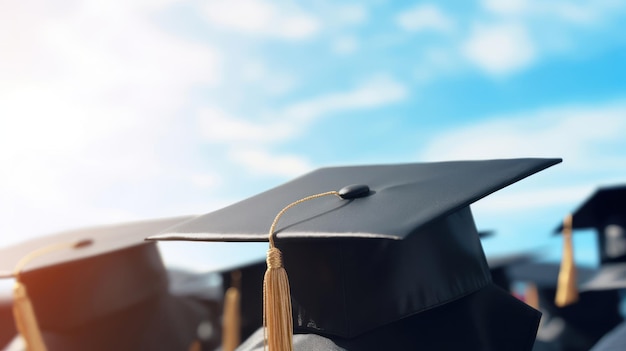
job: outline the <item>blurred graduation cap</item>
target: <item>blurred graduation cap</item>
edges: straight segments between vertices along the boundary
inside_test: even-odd
[[[581,287],[581,291],[592,290],[602,290],[626,288],[626,185],[601,187],[579,207],[576,211],[566,218],[565,224],[560,226],[556,231],[564,233],[564,249],[562,265],[562,284],[560,290],[563,296],[570,294],[571,298],[564,298],[564,303],[569,303],[575,301],[575,292],[570,292],[575,286],[575,270],[569,268],[574,266],[571,230],[580,229],[595,229],[597,238],[601,269]]]
[[[601,264],[626,262],[626,185],[601,187],[578,208],[572,215],[572,229],[595,229],[599,241],[598,250]],[[563,227],[561,225],[556,231],[561,232]]]
[[[263,278],[265,271],[265,258],[266,244],[258,243],[252,244],[245,253],[241,251],[241,243],[206,243],[202,245],[186,242],[162,242],[159,248],[164,258],[165,263],[177,268],[168,268],[168,274],[170,278],[170,289],[173,294],[197,297],[210,303],[217,302],[217,315],[221,318],[213,323],[213,333],[221,336],[221,351],[232,351],[239,345],[242,340],[248,337],[262,325],[263,314],[262,301],[262,292]],[[186,257],[190,261],[185,264],[180,258]]]
[[[512,282],[507,271],[508,267],[531,261],[537,257],[536,252],[512,252],[510,253],[503,253],[496,255],[487,255],[487,260],[491,274],[493,283],[503,289],[507,291],[511,292],[511,284]],[[493,230],[479,230],[478,234],[481,240],[496,240],[495,231]]]
[[[186,350],[197,341],[197,327],[208,318],[207,310],[196,301],[169,294],[167,274],[155,243],[146,243],[142,238],[192,217],[187,216],[152,220],[72,230],[28,241],[0,250],[0,269],[17,281],[13,303],[16,322],[28,350],[119,350],[158,349]]]
[[[581,293],[576,303],[561,307],[556,304],[557,285],[560,268],[558,263],[548,262],[527,262],[521,264],[513,265],[507,268],[508,274],[513,281],[526,283],[529,288],[527,294],[534,290],[537,295],[537,306],[543,313],[535,345],[533,351],[551,350],[558,351],[586,351],[592,346],[604,335],[623,320],[619,312],[620,297],[617,291],[591,291]],[[577,267],[578,285],[583,285],[591,279],[597,273],[596,269]]]
[[[509,267],[521,264],[533,260],[537,256],[533,253],[527,252],[519,252],[517,253],[513,253],[487,256],[487,261],[491,274],[493,283],[506,291],[511,291],[511,285],[512,281],[508,271]]]
[[[322,168],[246,200],[175,226],[148,240],[235,241],[270,241],[266,283],[265,320],[269,348],[291,349],[291,322],[299,335],[293,339],[297,344],[302,337],[322,338],[341,347],[358,350],[434,348],[439,349],[528,350],[533,342],[539,316],[537,312],[491,284],[491,277],[469,207],[471,203],[515,182],[560,162],[560,159],[510,159]],[[286,284],[282,261],[289,272],[289,284],[276,288],[273,283]]]

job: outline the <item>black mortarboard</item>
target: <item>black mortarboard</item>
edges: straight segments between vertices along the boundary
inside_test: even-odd
[[[598,242],[598,250],[601,268],[592,279],[588,280],[586,284],[581,285],[581,291],[592,290],[605,290],[626,288],[626,185],[601,187],[578,208],[571,216],[571,229],[595,229]],[[562,226],[556,230],[562,230]]]
[[[198,341],[196,330],[199,324],[208,318],[206,309],[195,300],[169,294],[167,273],[155,243],[145,243],[142,238],[192,217],[177,217],[73,230],[35,239],[0,250],[0,269],[10,272],[21,258],[37,250],[43,250],[40,256],[32,258],[17,274],[18,283],[26,287],[44,343],[48,350],[114,350],[169,349],[187,350],[193,343]],[[73,248],[73,243],[88,243],[83,248]]]
[[[536,256],[532,253],[526,252],[517,252],[519,253],[514,253],[495,255],[488,255],[487,260],[491,274],[493,283],[506,291],[511,291],[511,285],[512,281],[509,276],[508,269],[509,267],[521,264],[532,260]]]
[[[541,323],[537,335],[534,351],[552,350],[559,351],[586,351],[604,335],[623,320],[619,312],[620,297],[617,291],[582,292],[576,303],[561,307],[556,305],[555,300],[559,270],[559,264],[546,262],[528,262],[508,267],[508,274],[513,281],[535,285],[538,295],[538,307],[543,313]],[[598,270],[582,267],[577,267],[578,284],[583,285],[595,275]]]
[[[576,210],[572,215],[572,229],[593,229],[597,230],[599,254],[601,264],[612,263],[626,262],[626,185],[601,187]],[[561,228],[557,229],[560,233]]]
[[[263,294],[262,290],[264,273],[266,268],[265,261],[261,261],[256,263],[251,264],[221,273],[225,287],[237,286],[240,291],[240,309],[241,313],[240,318],[240,336],[241,340],[245,340],[263,324]]]
[[[469,207],[474,202],[500,189],[557,163],[561,159],[511,159],[323,168],[236,204],[183,223],[149,239],[157,240],[230,241],[265,241],[278,214],[298,203],[296,209],[286,213],[277,227],[275,244],[282,252],[285,267],[289,273],[296,332],[324,335],[339,343],[357,344],[373,349],[388,336],[395,335],[394,340],[386,339],[386,346],[404,340],[404,348],[433,347],[436,343],[441,350],[456,347],[487,350],[506,349],[528,350],[532,343],[538,320],[536,312],[500,289],[492,288],[489,271]],[[411,329],[410,325],[423,327],[433,333],[422,333],[420,328]],[[336,195],[320,198],[313,194]],[[389,327],[402,322],[403,328]],[[270,258],[270,272],[275,262]],[[317,200],[301,202],[305,198]]]

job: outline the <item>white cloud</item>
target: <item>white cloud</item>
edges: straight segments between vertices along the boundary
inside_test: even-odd
[[[337,4],[333,4],[335,8],[334,7],[334,11],[337,17],[337,21],[341,23],[351,25],[360,24],[366,21],[368,17],[368,13],[366,7],[360,4],[354,4],[342,6],[337,6]]]
[[[397,81],[387,76],[377,76],[369,79],[356,88],[350,91],[334,93],[314,98],[293,104],[287,107],[282,115],[288,118],[294,118],[300,121],[309,121],[314,120],[320,117],[348,110],[354,110],[379,107],[400,101],[406,98],[408,94],[406,87]]]
[[[443,12],[440,8],[432,4],[420,4],[411,9],[405,11],[397,15],[396,20],[397,25],[407,31],[412,32],[432,31],[437,32],[449,32],[453,30],[455,26],[453,19],[448,15]]]
[[[548,18],[552,21],[560,21],[577,25],[601,24],[605,18],[617,10],[625,8],[623,2],[612,0],[607,0],[565,1],[518,0],[484,0],[480,2],[484,9],[494,14],[502,16],[517,17],[543,17]]]
[[[198,120],[200,131],[205,140],[215,143],[257,143],[261,144],[270,143],[287,139],[291,137],[295,132],[296,125],[277,121],[275,122],[253,122],[232,116],[221,109],[216,107],[206,107],[198,112]]]
[[[258,87],[261,91],[273,97],[280,96],[292,91],[297,84],[297,79],[292,75],[276,71],[269,68],[262,62],[258,60],[251,60],[244,62],[237,67],[237,71],[241,76],[241,78],[244,82],[253,84]]]
[[[547,207],[556,206],[580,202],[580,200],[592,192],[594,185],[575,185],[573,186],[565,186],[557,188],[549,187],[544,187],[530,190],[526,188],[522,191],[507,191],[501,196],[496,195],[485,198],[473,205],[474,209],[479,211],[486,212],[492,215],[499,214],[509,214],[515,211],[539,209]]]
[[[530,4],[528,0],[481,0],[481,6],[485,9],[491,12],[501,14],[518,14],[523,13],[527,11]]]
[[[337,38],[332,42],[332,50],[337,54],[342,55],[346,55],[351,54],[358,50],[359,46],[359,42],[357,38],[353,36],[341,36]]]
[[[491,196],[481,201],[477,206],[492,213],[516,209],[527,210],[577,202],[594,187],[600,184],[612,184],[626,172],[626,159],[622,153],[626,148],[626,139],[622,136],[626,130],[626,103],[618,102],[594,106],[565,106],[494,118],[455,129],[435,136],[419,154],[419,158],[426,161],[441,160],[483,159],[529,157],[562,157],[564,162],[545,174],[523,184],[533,184],[533,189],[523,186],[516,186],[514,191],[502,191],[496,196]]]
[[[272,113],[273,120],[253,121],[232,115],[217,106],[207,106],[198,113],[198,126],[205,140],[210,142],[238,144],[242,143],[255,144],[275,144],[289,140],[299,135],[312,123],[321,118],[345,111],[373,108],[398,102],[407,97],[408,93],[406,87],[390,77],[382,75],[372,77],[352,89],[347,91],[330,93],[294,103]]]
[[[591,161],[597,161],[598,149],[612,144],[619,145],[626,143],[623,133],[626,128],[626,104],[616,103],[602,106],[568,106],[535,111],[516,115],[502,116],[450,131],[435,137],[421,154],[424,159],[458,159],[514,157],[533,156],[537,157],[548,156],[563,156],[571,164],[584,164]]]
[[[188,102],[190,90],[197,86],[214,87],[220,83],[221,53],[213,47],[178,37],[160,27],[154,22],[155,12],[165,9],[170,0],[156,2],[90,1],[53,3],[29,0],[3,5],[0,14],[0,77],[0,161],[7,166],[0,173],[0,210],[7,215],[0,228],[2,232],[25,236],[45,233],[55,229],[92,223],[146,216],[155,210],[153,201],[147,205],[143,199],[153,196],[152,186],[168,187],[181,181],[178,171],[182,172],[177,153],[187,155],[189,144],[180,132],[183,128],[177,121],[181,108]]]
[[[211,1],[205,4],[203,12],[207,19],[216,26],[250,35],[272,37],[286,39],[303,39],[315,35],[320,29],[320,23],[315,17],[285,3],[279,3],[262,0],[232,0],[230,1]]]
[[[295,155],[274,154],[265,150],[257,148],[250,148],[246,149],[238,148],[234,148],[229,154],[230,158],[237,163],[245,167],[248,171],[257,175],[261,175],[278,176],[288,178],[292,178],[303,174],[311,170],[313,167],[305,158]]]
[[[354,110],[373,108],[399,102],[408,95],[406,87],[388,76],[374,76],[351,90],[327,94],[291,104],[270,114],[274,118],[254,121],[231,115],[218,107],[206,107],[197,116],[200,133],[207,142],[224,144],[229,149],[228,156],[231,161],[256,174],[290,176],[301,174],[312,168],[308,161],[295,155],[274,154],[269,148],[292,140],[302,135],[312,123],[340,112]]]
[[[222,183],[222,179],[219,175],[212,173],[197,173],[190,176],[192,184],[199,188],[213,188],[218,185]]]
[[[467,59],[479,68],[489,74],[496,75],[504,75],[516,72],[532,64],[535,60],[537,55],[535,46],[525,27],[520,24],[505,23],[507,24],[476,25],[473,29],[468,39],[463,43],[462,48],[463,53]]]

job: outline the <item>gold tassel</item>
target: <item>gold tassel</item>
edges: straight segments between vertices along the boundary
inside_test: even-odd
[[[539,296],[537,286],[533,283],[527,283],[524,299],[527,305],[534,308],[535,309],[539,310]]]
[[[240,303],[241,295],[240,290],[241,272],[237,270],[232,273],[231,276],[232,286],[225,292],[224,305],[222,338],[222,351],[234,351],[239,346],[241,337],[241,324]]]
[[[293,351],[293,343],[292,339],[293,331],[292,309],[290,295],[290,290],[288,278],[286,271],[282,265],[282,255],[280,250],[272,246],[268,251],[267,256],[267,262],[268,268],[264,277],[264,325],[266,329],[267,341],[267,346],[270,351]]]
[[[13,313],[16,326],[17,329],[24,339],[27,351],[47,351],[46,347],[43,341],[42,335],[39,327],[37,321],[32,304],[29,298],[24,284],[19,281],[16,281],[13,293]]]
[[[341,197],[338,191],[331,191],[309,196],[293,202],[282,209],[276,216],[270,228],[268,240],[269,239],[270,248],[267,252],[267,269],[264,276],[263,289],[263,305],[264,347],[264,351],[266,347],[271,351],[293,351],[293,324],[289,282],[286,271],[283,266],[281,251],[275,247],[274,239],[275,233],[275,228],[281,216],[290,208],[306,201],[329,195],[335,195]]]
[[[564,307],[578,301],[578,293],[576,277],[576,270],[573,253],[572,226],[572,214],[566,216],[563,222],[563,251],[561,264],[558,279],[558,284],[555,299],[555,304],[559,307]]]

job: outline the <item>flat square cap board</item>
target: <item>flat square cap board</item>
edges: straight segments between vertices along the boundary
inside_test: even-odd
[[[572,226],[574,229],[597,228],[603,225],[606,221],[616,217],[626,220],[626,184],[620,185],[607,186],[598,188],[595,192],[578,207],[573,214],[573,219]],[[558,232],[561,231],[559,227]]]
[[[88,227],[64,231],[57,233],[32,239],[6,247],[0,248],[0,276],[10,277],[15,266],[24,256],[34,251],[48,246],[66,243],[70,244],[84,242],[84,247],[63,249],[50,252],[35,259],[22,268],[22,272],[26,272],[56,265],[66,264],[83,259],[91,258],[139,245],[146,245],[144,238],[151,233],[155,233],[179,223],[194,218],[194,216],[178,216],[180,217],[164,218],[107,225]]]
[[[393,239],[404,239],[421,227],[436,219],[453,213],[494,192],[526,177],[560,162],[560,159],[507,159],[501,160],[466,161],[322,168],[272,189],[217,211],[199,217],[168,229],[161,234],[149,238],[153,240],[236,241],[267,241],[268,231],[274,218],[287,204],[310,195],[333,190],[339,190],[350,185],[359,184],[368,186],[371,193],[367,196],[352,200],[330,198],[306,203],[294,214],[287,212],[276,231],[278,239],[370,238]]]
[[[581,291],[594,290],[606,290],[626,288],[626,185],[601,186],[579,206],[572,214],[572,229],[594,229],[597,239],[598,256],[600,260],[600,268],[596,274],[581,286]],[[562,229],[562,225],[557,228],[558,234]]]
[[[196,330],[199,324],[210,318],[208,309],[195,300],[170,294],[168,288],[168,277],[156,245],[143,241],[144,237],[192,217],[184,216],[117,224],[71,230],[31,240],[0,250],[0,265],[11,277],[13,268],[20,259],[30,253],[44,248],[41,255],[33,258],[23,266],[18,276],[20,282],[26,287],[43,340],[48,350],[86,350],[187,349],[197,338]],[[73,243],[87,243],[76,248]]]
[[[353,338],[404,318],[445,305],[489,286],[491,277],[469,205],[489,194],[560,162],[560,159],[527,159],[465,161],[322,168],[272,189],[222,209],[176,225],[148,239],[155,240],[227,241],[267,241],[273,219],[289,204],[311,195],[336,190],[341,196],[327,196],[300,203],[284,214],[276,228],[276,245],[282,252],[285,267],[289,274],[295,327],[300,332],[308,332],[344,338]],[[516,313],[507,310],[504,302],[498,313]],[[525,325],[527,331],[533,328]]]
[[[618,185],[612,186],[600,187],[572,213],[572,229],[595,229],[598,240],[598,251],[600,260],[602,264],[611,263],[626,263],[626,185]],[[562,225],[557,228],[556,232],[560,233],[562,229]]]

